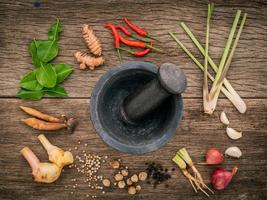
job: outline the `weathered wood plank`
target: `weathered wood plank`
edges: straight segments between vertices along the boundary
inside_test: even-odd
[[[48,99],[36,102],[25,101],[7,98],[0,100],[0,146],[0,199],[33,199],[85,199],[87,192],[91,195],[97,194],[98,199],[128,199],[129,197],[126,192],[115,189],[103,195],[88,188],[84,181],[85,177],[81,176],[73,169],[67,169],[59,180],[52,184],[39,184],[32,182],[28,165],[19,153],[20,149],[26,145],[32,148],[43,161],[47,160],[47,156],[37,140],[37,136],[40,132],[31,129],[20,123],[20,119],[28,116],[18,109],[18,105],[33,105],[43,111],[59,115],[63,112],[79,119],[79,124],[74,134],[70,135],[63,131],[56,133],[47,133],[47,137],[55,144],[66,149],[71,148],[75,155],[81,155],[83,150],[89,153],[96,153],[100,155],[108,155],[112,158],[121,158],[125,164],[129,166],[132,172],[144,170],[146,161],[157,160],[165,166],[171,168],[175,166],[169,159],[178,148],[185,146],[191,154],[195,162],[201,162],[206,149],[210,147],[215,147],[225,150],[228,146],[237,145],[243,151],[243,157],[239,160],[227,158],[223,166],[229,169],[234,165],[238,165],[240,169],[229,188],[225,191],[216,193],[212,199],[265,199],[267,190],[266,186],[267,182],[266,140],[267,124],[267,103],[265,99],[247,100],[248,110],[244,115],[239,114],[227,100],[219,100],[218,109],[213,116],[204,115],[202,111],[202,100],[196,99],[185,99],[185,108],[183,120],[175,136],[167,145],[155,152],[143,155],[129,155],[112,149],[103,143],[93,128],[89,118],[89,112],[88,99],[68,99],[64,100]],[[201,199],[206,198],[201,194],[195,194],[181,174],[176,170],[169,182],[168,190],[161,184],[157,189],[153,189],[150,185],[144,184],[142,192],[132,199]],[[219,114],[222,109],[226,111],[233,127],[243,131],[243,138],[237,141],[232,141],[226,136],[225,128],[219,121]],[[214,167],[198,166],[207,181],[209,180],[209,175]],[[112,171],[105,164],[100,173],[111,178]],[[72,188],[71,178],[76,178],[79,184],[76,190]],[[86,142],[88,144],[87,148],[83,147]],[[75,191],[73,195],[69,195],[71,191]],[[76,142],[81,140],[81,146]],[[73,148],[77,146],[77,151]]]
[[[163,42],[155,44],[167,52],[166,54],[152,53],[144,58],[134,58],[123,53],[124,61],[140,60],[152,62],[159,65],[165,62],[172,62],[183,67],[188,77],[188,87],[185,97],[202,97],[202,74],[168,35],[168,31],[174,31],[199,59],[203,60],[181,29],[177,25],[180,20],[187,23],[202,42],[205,34],[206,1],[190,1],[108,1],[72,1],[68,0],[63,2],[49,1],[42,2],[39,8],[34,7],[32,1],[1,2],[0,13],[0,85],[1,97],[14,97],[17,93],[20,76],[32,69],[31,60],[28,51],[28,45],[33,38],[46,38],[47,29],[55,18],[60,18],[64,31],[60,40],[61,53],[55,62],[65,62],[78,68],[72,56],[76,50],[85,50],[85,46],[81,38],[80,28],[83,23],[88,23],[93,26],[97,34],[102,39],[106,62],[104,66],[93,72],[76,70],[65,84],[70,97],[89,97],[93,87],[101,75],[113,66],[118,64],[118,59],[113,47],[113,40],[108,31],[102,26],[107,22],[121,23],[123,18],[127,16],[142,27],[146,28],[151,33]],[[239,8],[248,13],[248,19],[230,69],[229,79],[242,97],[267,97],[265,80],[267,73],[265,65],[267,58],[267,14],[267,7],[265,1],[216,1],[215,10],[211,31],[211,54],[217,64],[222,53],[235,12]]]

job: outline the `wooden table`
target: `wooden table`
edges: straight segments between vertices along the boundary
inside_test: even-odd
[[[47,156],[37,139],[37,135],[41,133],[21,124],[20,119],[28,116],[19,109],[19,105],[32,106],[48,113],[59,115],[65,113],[75,117],[79,120],[79,124],[74,134],[70,135],[64,131],[56,133],[47,133],[47,137],[55,144],[66,149],[71,148],[75,156],[84,151],[100,155],[107,155],[111,158],[121,158],[133,173],[145,169],[145,161],[157,161],[170,169],[176,166],[172,163],[171,158],[178,148],[187,147],[195,162],[201,162],[207,148],[216,147],[223,151],[230,146],[239,146],[243,153],[242,158],[237,159],[226,158],[222,166],[231,169],[234,165],[238,165],[239,170],[229,188],[222,192],[216,192],[212,199],[238,199],[243,200],[250,199],[266,199],[267,185],[266,137],[267,129],[267,87],[266,83],[267,69],[267,5],[265,0],[258,0],[246,1],[242,0],[232,1],[215,1],[215,13],[212,21],[210,49],[212,58],[218,63],[224,47],[236,10],[240,9],[249,15],[228,75],[228,79],[246,102],[248,109],[245,114],[240,114],[233,106],[225,96],[221,95],[215,113],[211,116],[203,114],[202,99],[202,74],[170,37],[168,31],[174,31],[201,61],[204,60],[178,25],[180,21],[186,22],[203,43],[205,36],[205,25],[207,5],[207,1],[196,0],[184,1],[154,1],[146,0],[142,1],[118,0],[108,1],[74,1],[70,0],[60,1],[41,1],[40,7],[35,7],[32,1],[1,1],[0,5],[0,130],[0,199],[21,199],[25,200],[48,199],[87,199],[85,194],[97,195],[97,199],[130,199],[126,191],[113,189],[104,195],[99,191],[91,190],[84,181],[84,177],[79,175],[75,169],[66,169],[58,181],[52,184],[39,184],[32,181],[30,168],[19,152],[26,145],[32,148],[43,162],[47,160]],[[184,114],[182,122],[174,138],[162,148],[152,153],[144,155],[132,155],[119,152],[106,145],[96,133],[89,118],[89,107],[91,91],[99,78],[106,72],[119,62],[113,47],[112,38],[107,30],[102,25],[108,22],[121,23],[125,15],[163,42],[155,44],[168,53],[161,54],[154,52],[143,58],[135,58],[122,52],[124,62],[133,60],[148,61],[159,65],[165,62],[171,62],[182,66],[188,78],[188,87],[184,97]],[[30,41],[34,38],[45,39],[48,27],[56,18],[60,18],[64,31],[60,38],[59,44],[61,49],[59,56],[54,62],[64,62],[72,65],[76,70],[64,84],[70,95],[66,98],[44,98],[40,101],[23,100],[16,98],[20,77],[33,68],[28,48]],[[102,40],[106,64],[94,71],[80,71],[74,61],[73,54],[76,50],[86,50],[85,46],[81,37],[80,28],[83,23],[89,23]],[[143,190],[132,199],[206,199],[203,194],[194,192],[185,178],[176,169],[168,183],[170,187],[166,189],[163,184],[154,189],[151,185],[143,184]],[[219,115],[222,110],[226,111],[233,127],[243,131],[243,137],[235,142],[227,137],[224,126],[219,122]],[[198,166],[207,183],[214,167],[210,166]],[[105,164],[101,173],[111,178],[113,171]],[[78,186],[73,190],[73,178],[77,179]],[[88,146],[84,147],[85,142]]]

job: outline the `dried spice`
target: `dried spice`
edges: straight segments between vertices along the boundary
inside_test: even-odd
[[[125,188],[126,184],[125,181],[122,180],[118,182],[118,187],[122,189]]]
[[[77,179],[75,178],[71,180],[73,184],[71,189],[76,189],[71,191],[70,190],[71,195],[75,193],[75,190],[79,188],[79,184],[80,185],[78,181],[82,181],[82,182],[87,184],[88,188],[91,190],[95,190],[95,192],[93,193],[89,193],[85,195],[87,197],[96,198],[97,191],[101,192],[103,195],[105,192],[103,187],[107,188],[111,187],[111,181],[102,174],[100,170],[103,164],[105,164],[108,157],[107,155],[103,156],[96,154],[91,153],[87,153],[84,149],[89,145],[86,143],[83,144],[80,140],[77,141],[78,145],[73,148],[78,152],[82,152],[75,156],[75,163],[69,166],[69,168],[73,168],[79,174],[75,176],[77,177]],[[80,189],[79,192],[80,194]]]
[[[136,194],[136,188],[132,186],[131,185],[128,189],[128,193],[131,195],[132,195]]]
[[[120,165],[119,161],[115,160],[114,160],[110,162],[111,167],[114,169],[118,169],[120,166]]]
[[[109,179],[103,179],[103,181],[102,182],[105,187],[110,187],[111,183]]]
[[[146,180],[148,175],[147,174],[146,172],[140,172],[138,175],[139,180],[144,181]]]
[[[153,180],[153,184],[154,188],[156,188],[158,184],[162,183],[166,181],[171,178],[171,176],[168,172],[168,169],[166,168],[164,169],[162,165],[158,163],[153,162],[151,163],[145,163],[148,165],[146,169],[148,181],[147,182],[149,185]]]

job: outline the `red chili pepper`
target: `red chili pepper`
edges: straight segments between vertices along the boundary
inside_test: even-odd
[[[126,18],[124,18],[124,20],[129,27],[139,35],[145,37],[147,37],[158,41],[160,41],[152,37],[144,30],[132,23]]]
[[[151,48],[143,49],[145,50],[141,51],[134,52],[130,50],[126,49],[120,47],[119,49],[126,51],[131,54],[137,57],[142,57],[148,54],[151,50]],[[150,46],[152,46],[152,42],[150,42]]]
[[[116,29],[115,25],[111,24],[107,24],[103,27],[108,28],[110,28],[112,31],[114,37],[114,41],[115,47],[120,47],[120,42],[119,35]]]
[[[133,35],[132,34],[127,28],[122,25],[117,25],[116,28],[121,30],[125,35],[129,36]]]
[[[138,34],[145,37],[148,36],[148,33],[139,27],[130,22],[127,18],[124,18],[124,20],[128,26]]]
[[[129,40],[120,35],[119,36],[120,41],[128,46],[143,48],[151,48],[159,52],[161,52],[163,51],[159,49],[151,46],[151,45],[148,44],[140,41],[134,40]]]
[[[119,51],[120,43],[119,35],[116,29],[115,25],[111,24],[107,24],[103,27],[108,28],[110,28],[112,31],[114,38],[114,43],[117,50],[118,56],[121,63],[122,61],[121,56]]]
[[[117,25],[116,28],[116,29],[120,29],[124,34],[130,37],[132,37],[138,40],[145,42],[150,42],[149,38],[141,38],[139,37],[135,34],[130,32],[125,26],[121,25]]]

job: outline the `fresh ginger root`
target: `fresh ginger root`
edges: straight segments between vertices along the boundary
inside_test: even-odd
[[[24,147],[21,151],[21,153],[28,162],[32,170],[32,174],[34,181],[39,182],[47,183],[51,183],[57,180],[59,177],[61,173],[62,168],[57,165],[54,163],[40,162],[36,155],[33,153],[29,147]]]
[[[41,142],[43,146],[46,150],[49,156],[49,161],[56,164],[58,167],[62,168],[66,165],[72,164],[74,160],[73,157],[72,153],[68,151],[65,151],[56,146],[52,145],[46,137],[42,134],[38,136],[39,141]]]
[[[85,53],[83,53],[79,51],[77,51],[74,55],[74,56],[79,64],[80,64],[80,69],[86,69],[86,67],[88,67],[92,70],[93,70],[97,67],[103,64],[104,62],[104,61],[103,57],[92,57],[88,55]]]
[[[91,53],[95,55],[96,56],[101,56],[102,52],[101,44],[99,40],[95,35],[92,29],[89,25],[84,24],[82,27],[82,34],[86,44],[88,45],[86,46],[90,49]]]

